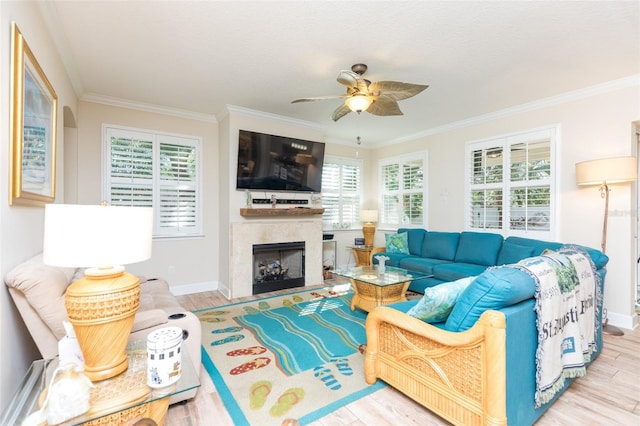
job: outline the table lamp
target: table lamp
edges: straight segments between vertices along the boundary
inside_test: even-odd
[[[606,245],[608,214],[609,194],[610,190],[608,186],[610,184],[629,182],[637,179],[637,166],[636,157],[616,157],[587,161],[576,164],[576,183],[581,186],[592,185],[600,185],[600,189],[601,197],[605,199],[603,226],[601,244],[601,249],[604,254],[606,250]],[[603,330],[605,333],[619,336],[625,334],[618,328],[608,324],[605,309],[603,321]]]
[[[372,223],[378,221],[378,210],[362,210],[360,214],[360,218],[363,223],[363,227],[362,230],[365,242],[364,246],[373,246],[375,230],[375,225]]]
[[[126,370],[128,366],[126,347],[140,301],[139,278],[124,271],[123,265],[142,261],[151,257],[153,222],[153,208],[97,205],[48,204],[45,209],[43,260],[45,264],[63,267],[88,267],[84,277],[71,284],[66,290],[65,303],[68,318],[73,327],[85,360],[85,374],[93,381],[108,379]]]

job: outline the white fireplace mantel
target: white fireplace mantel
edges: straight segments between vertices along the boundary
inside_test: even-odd
[[[253,245],[305,241],[305,285],[314,285],[322,283],[322,245],[322,220],[297,220],[295,221],[248,221],[231,223],[230,238],[230,251],[229,298],[245,297],[252,295],[253,283]]]

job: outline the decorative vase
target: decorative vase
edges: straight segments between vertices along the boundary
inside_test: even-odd
[[[380,274],[384,274],[386,270],[386,267],[385,262],[390,258],[386,256],[375,256],[379,263],[378,266],[378,271]]]

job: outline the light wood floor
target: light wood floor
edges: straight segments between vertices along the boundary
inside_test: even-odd
[[[538,421],[535,425],[640,425],[640,328],[632,331],[626,330],[623,337],[605,335],[603,351],[588,369],[587,376],[579,379],[572,384]],[[445,425],[450,424],[388,386],[383,389],[339,409],[313,423],[314,426],[345,425],[353,426],[366,425]],[[223,426],[233,424],[211,380],[205,370],[201,367],[201,387],[194,399],[184,404],[170,406],[165,424],[169,426],[214,425]],[[177,297],[184,308],[193,310],[258,298],[253,296],[229,301],[216,291]],[[271,294],[284,294],[287,290]]]

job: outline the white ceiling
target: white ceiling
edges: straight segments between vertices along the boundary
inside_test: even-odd
[[[360,135],[364,145],[378,145],[509,108],[615,80],[631,78],[640,74],[640,2],[636,1],[467,1],[102,1],[53,0],[42,7],[48,22],[63,33],[55,38],[80,97],[102,96],[177,109],[212,117],[223,113],[227,104],[323,125],[327,141],[354,141]],[[385,117],[351,113],[335,123],[328,118],[341,100],[291,104],[294,98],[343,94],[345,88],[335,81],[339,71],[360,61],[370,66],[365,76],[371,81],[394,80],[431,85],[426,91],[399,104],[405,116]]]

